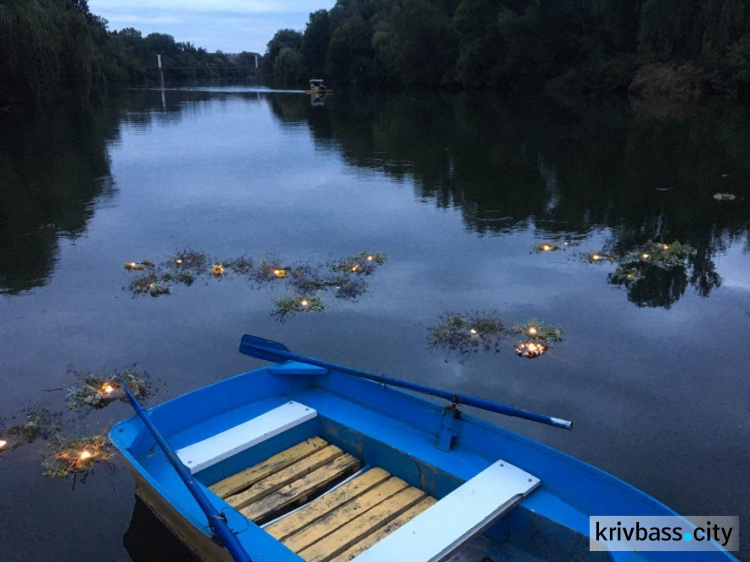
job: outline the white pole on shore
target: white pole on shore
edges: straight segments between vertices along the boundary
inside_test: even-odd
[[[161,55],[157,53],[157,63],[160,73],[161,83],[163,89],[164,86],[164,77],[163,72]]]
[[[157,53],[157,64],[159,69],[160,75],[161,94],[163,111],[166,111],[165,94],[165,87],[163,71],[162,64],[161,55]]]

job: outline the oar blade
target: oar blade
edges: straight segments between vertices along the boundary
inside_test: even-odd
[[[290,353],[289,349],[281,343],[248,334],[244,334],[241,340],[239,351],[244,354],[264,360],[274,362],[284,361],[285,359],[274,352],[280,351]]]

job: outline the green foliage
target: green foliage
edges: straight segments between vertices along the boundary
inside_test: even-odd
[[[325,305],[320,297],[313,297],[302,295],[296,295],[293,297],[282,297],[276,301],[274,310],[271,314],[282,321],[291,314],[302,312],[317,312],[325,310]]]
[[[555,343],[562,342],[564,330],[558,326],[548,325],[543,322],[536,319],[531,319],[524,324],[512,326],[512,332],[523,335],[533,342],[542,344],[546,347],[550,347]]]
[[[146,372],[135,368],[127,368],[108,376],[97,375],[93,373],[77,373],[78,382],[67,389],[66,400],[69,409],[74,410],[84,408],[101,409],[116,401],[128,402],[118,375],[122,376],[133,395],[142,400],[150,395],[153,390],[153,386]]]
[[[291,29],[280,29],[268,43],[265,54],[262,59],[262,67],[265,75],[275,77],[275,71],[277,60],[283,49],[287,48],[299,52],[302,46],[303,35],[299,32]]]
[[[304,65],[304,58],[302,54],[298,49],[290,47],[283,47],[275,59],[273,70],[273,75],[274,83],[286,87],[292,87],[297,86],[304,82],[306,73]]]
[[[375,58],[375,52],[372,46],[373,38],[373,31],[371,25],[360,16],[356,15],[342,24],[333,31],[328,49],[325,70],[328,77],[335,83],[350,83],[363,86],[382,85],[379,81],[384,78],[379,72]]]
[[[677,241],[671,244],[666,244],[649,241],[641,248],[627,253],[620,261],[621,265],[627,267],[638,267],[645,264],[663,269],[669,269],[677,267],[684,267],[687,260],[696,256],[696,250],[688,245],[684,245]]]
[[[631,267],[620,265],[616,269],[610,276],[610,283],[618,285],[625,285],[629,287],[636,283],[644,278],[640,270],[636,267]]]
[[[498,1],[484,0],[338,0],[332,9],[312,12],[302,42],[303,66],[318,77],[323,72],[332,83],[385,87],[427,87],[459,85],[468,89],[505,89],[550,81],[551,86],[590,90],[626,90],[639,67],[650,62],[691,61],[709,73],[716,71],[737,85],[750,85],[750,6],[748,0],[594,0],[590,2],[513,0]],[[288,29],[269,44],[266,63],[270,73],[280,52],[280,45],[299,49],[298,38]]]
[[[337,299],[355,300],[367,291],[366,277],[388,261],[384,252],[364,252],[327,263],[286,266],[276,259],[262,259],[258,262],[246,255],[231,259],[217,260],[204,253],[189,249],[185,249],[157,264],[149,261],[124,263],[126,271],[139,273],[129,282],[129,289],[135,294],[148,294],[153,297],[170,294],[172,287],[179,284],[190,286],[200,278],[214,280],[224,279],[233,275],[244,278],[257,287],[272,283],[289,284],[298,296],[279,299],[272,314],[280,320],[295,312],[313,312],[325,309],[323,302],[316,294],[323,291],[334,290]],[[92,375],[80,384],[69,389],[70,401],[75,407],[86,404],[96,407],[107,405],[111,400],[101,392],[109,384],[113,385],[112,397],[120,397],[116,392],[120,387],[115,378],[103,379]]]
[[[435,86],[446,82],[448,73],[455,61],[457,40],[450,24],[450,20],[446,11],[439,3],[428,0],[404,0],[396,6],[376,23],[372,42],[378,59],[387,74],[389,81],[407,86],[419,85],[426,86]]]
[[[732,73],[732,77],[740,83],[750,84],[750,31],[744,37],[732,46],[728,48],[728,60]]]
[[[55,478],[79,478],[83,484],[98,464],[113,472],[115,467],[111,460],[115,454],[114,448],[105,431],[90,437],[77,437],[59,438],[57,444],[53,449],[51,455],[43,461],[45,469],[44,475]]]
[[[469,89],[504,89],[546,83],[552,86],[588,90],[626,90],[640,66],[653,62],[683,63],[689,61],[709,75],[714,88],[750,88],[750,0],[594,0],[590,2],[514,0],[338,0],[332,9],[312,12],[304,32],[281,28],[269,42],[261,62],[264,75],[280,86],[300,87],[308,77],[324,77],[334,84],[354,84],[364,87],[418,87],[459,86]],[[163,33],[144,35],[132,28],[108,32],[105,19],[92,14],[84,0],[17,0],[0,3],[0,105],[50,106],[64,97],[84,104],[93,93],[128,84],[159,81],[155,55],[161,54],[167,81],[218,77],[217,67],[238,69],[232,75],[239,78],[255,63],[252,52],[231,57],[219,51],[212,53]]]
[[[7,434],[16,437],[22,443],[32,443],[38,439],[47,439],[52,435],[57,433],[60,428],[60,413],[52,411],[45,407],[31,407],[23,410],[18,414],[19,422],[6,430]]]
[[[322,76],[325,68],[328,45],[330,41],[331,33],[330,17],[327,10],[319,10],[310,14],[309,19],[303,37],[302,47],[301,48],[305,63],[311,75],[310,78],[318,78]]]
[[[524,324],[506,327],[497,313],[451,313],[443,314],[436,324],[428,328],[428,343],[430,347],[445,349],[463,354],[480,352],[479,351],[500,353],[502,342],[507,335],[523,335],[526,342],[515,345],[516,354],[523,357],[534,358],[546,353],[552,344],[563,341],[563,328],[549,325],[533,318]]]
[[[130,288],[133,292],[137,294],[144,293],[148,293],[153,285],[154,287],[158,280],[158,276],[152,273],[138,277],[133,279],[130,284]]]
[[[349,256],[342,261],[336,262],[331,265],[331,270],[335,272],[343,272],[368,275],[375,271],[378,267],[384,264],[387,260],[386,254],[381,252],[371,254],[367,252],[362,252],[361,254]]]
[[[661,307],[668,308],[682,296],[688,284],[686,269],[698,256],[697,250],[691,246],[676,241],[671,244],[649,241],[642,246],[626,253],[618,260],[618,266],[609,276],[609,283],[624,286],[628,291],[628,298],[640,307]],[[720,286],[722,280],[711,268],[706,267],[702,274],[694,270],[692,282],[697,286],[699,294],[706,296],[713,288]]]
[[[236,76],[242,77],[241,65],[250,66],[249,57],[229,57],[220,51],[210,53],[189,43],[176,42],[171,35],[152,33],[144,38],[140,32],[132,28],[109,32],[106,20],[91,13],[85,0],[13,0],[0,3],[0,107],[8,106],[34,110],[46,110],[61,102],[84,107],[92,95],[106,92],[115,87],[158,80],[155,55],[161,54],[167,80],[182,80],[213,76],[212,66],[237,67]]]
[[[64,96],[78,103],[87,100],[91,90],[104,88],[103,63],[102,54],[96,42],[96,37],[101,31],[100,21],[89,17],[88,10],[75,5],[71,7],[63,0],[19,0],[0,4],[0,105],[8,104],[21,106],[42,107],[49,106]]]
[[[428,328],[428,344],[432,347],[439,347],[462,354],[481,351],[487,351],[501,352],[501,343],[506,333],[504,324],[497,314],[493,313],[479,314],[448,313],[441,316],[437,324]]]

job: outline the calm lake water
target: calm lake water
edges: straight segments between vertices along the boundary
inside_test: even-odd
[[[67,366],[104,373],[136,363],[161,382],[153,404],[262,364],[236,352],[241,334],[248,332],[284,342],[294,351],[377,372],[452,389],[575,421],[571,432],[511,419],[480,415],[609,471],[685,514],[740,515],[746,545],[750,523],[750,110],[738,106],[690,107],[630,102],[571,102],[464,95],[368,97],[337,95],[316,108],[304,94],[216,89],[140,91],[81,117],[58,117],[32,126],[0,122],[0,416],[7,421],[29,403],[65,409],[63,388],[75,382]],[[44,478],[41,462],[47,443],[39,442],[0,455],[0,558],[4,560],[145,560],[158,532],[137,508],[133,528],[134,485],[127,471],[97,471],[84,485]],[[364,251],[388,253],[389,262],[368,278],[368,291],[355,301],[323,294],[326,311],[292,316],[282,323],[270,315],[275,299],[290,294],[290,288],[277,283],[259,288],[241,278],[200,281],[159,298],[132,295],[122,263],[137,260],[161,261],[186,246],[220,257],[275,256],[284,263],[323,262]],[[499,352],[459,355],[427,346],[428,327],[450,312],[495,311],[509,324],[535,318],[564,327],[567,340],[533,362],[516,357],[511,336]],[[592,251],[635,251],[648,241],[687,243],[697,250],[685,267],[652,272],[630,287],[609,281],[615,264],[590,264],[581,256]],[[119,404],[77,419],[77,431],[84,433],[130,415],[128,406]],[[578,241],[564,251],[534,253],[535,242]],[[737,195],[734,202],[714,201],[717,191]]]

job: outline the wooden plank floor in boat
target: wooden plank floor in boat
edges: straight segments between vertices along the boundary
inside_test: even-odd
[[[360,470],[360,462],[353,456],[317,437],[303,442],[235,475],[213,485],[210,489],[258,525],[274,521],[264,529],[308,562],[349,561],[435,503],[435,499],[379,468],[373,468],[349,478]]]

